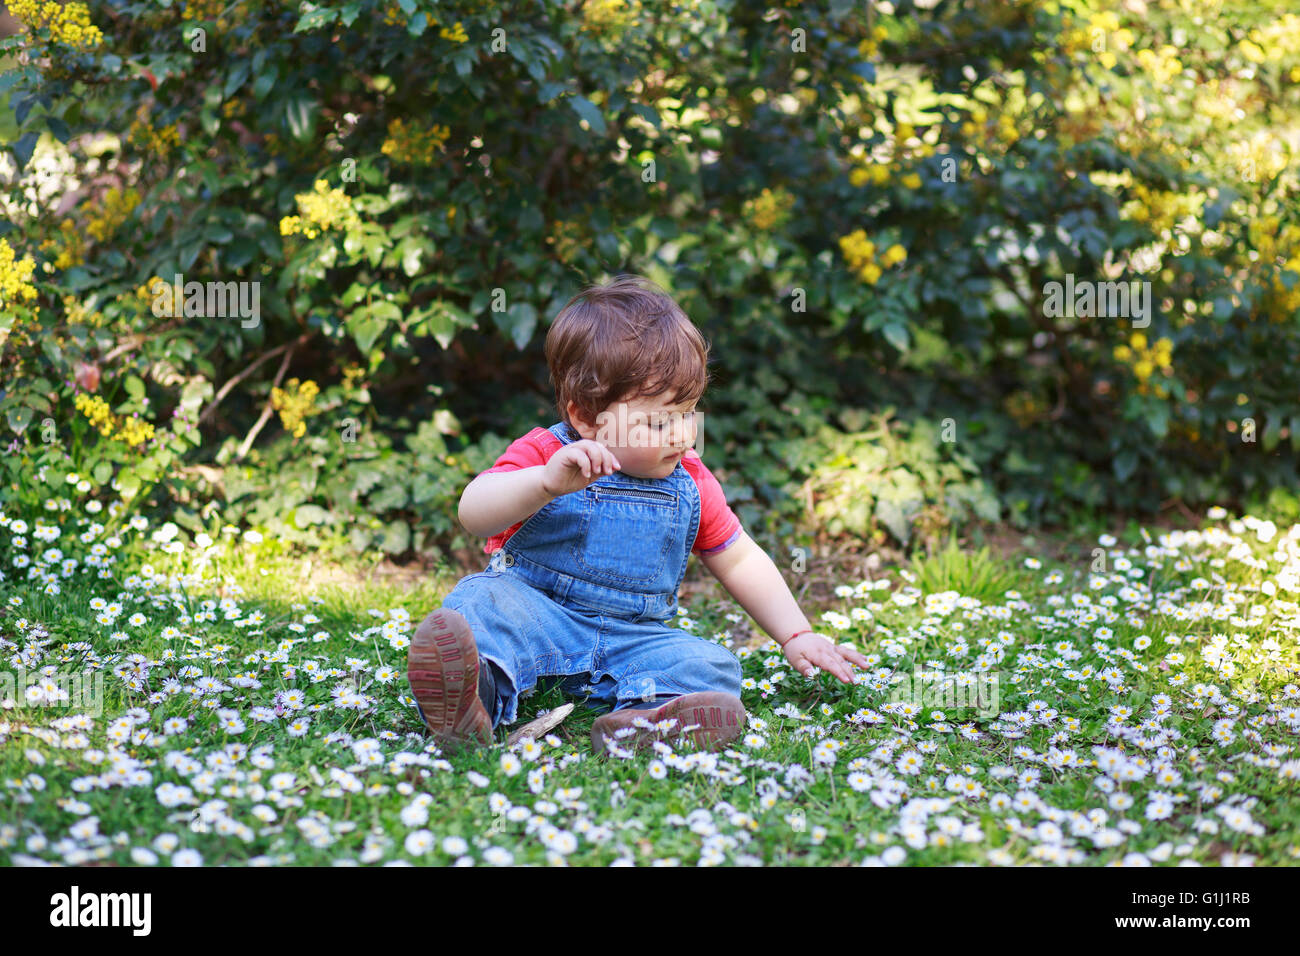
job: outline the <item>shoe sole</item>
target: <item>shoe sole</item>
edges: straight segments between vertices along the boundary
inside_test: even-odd
[[[478,654],[471,627],[460,612],[449,609],[440,609],[431,613],[418,628],[408,650],[408,679],[414,696],[424,713],[429,732],[442,743],[493,743],[491,721],[478,695]]]
[[[647,749],[653,742],[689,739],[699,748],[714,751],[739,736],[746,725],[747,713],[738,698],[722,692],[699,692],[678,697],[653,710],[623,710],[597,718],[591,730],[592,749],[599,755],[607,754],[606,739],[612,740],[617,747],[636,751]],[[632,722],[638,715],[653,723],[672,718],[678,723],[668,731],[635,727]],[[630,726],[635,733],[621,737],[615,736],[615,731]]]

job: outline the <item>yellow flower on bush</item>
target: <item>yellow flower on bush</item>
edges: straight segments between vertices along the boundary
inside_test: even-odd
[[[1126,343],[1115,347],[1113,354],[1117,360],[1130,364],[1139,383],[1139,391],[1145,394],[1148,390],[1148,381],[1158,367],[1164,376],[1171,376],[1172,341],[1164,337],[1157,339],[1153,346],[1148,347],[1147,337],[1142,332],[1134,332]]]
[[[894,244],[888,248],[880,258],[881,264],[887,268],[904,261],[907,257],[907,252],[905,248],[898,244]]]
[[[1245,181],[1251,183],[1265,183],[1271,180],[1289,164],[1289,152],[1286,139],[1276,136],[1267,130],[1259,130],[1251,138],[1238,140],[1229,144],[1228,151],[1236,167],[1239,176]]]
[[[77,394],[74,400],[74,405],[105,438],[111,437],[115,424],[115,417],[111,412],[107,403],[102,397],[82,392]]]
[[[904,175],[900,181],[903,186],[909,189],[918,189],[922,186],[922,181],[919,175],[915,172],[910,172]]]
[[[125,221],[142,200],[138,190],[130,188],[123,191],[115,187],[110,189],[105,193],[102,203],[102,212],[90,217],[85,231],[100,242],[108,240]]]
[[[580,252],[587,241],[586,232],[581,222],[574,220],[556,220],[551,223],[545,242],[551,246],[557,258],[563,262],[571,262]]]
[[[1005,143],[1013,143],[1020,138],[1020,133],[1013,117],[1007,113],[1004,113],[999,117],[997,135]]]
[[[1086,24],[1076,18],[1073,28],[1061,35],[1060,42],[1061,48],[1068,54],[1084,52],[1095,56],[1105,69],[1111,69],[1118,63],[1114,50],[1127,50],[1133,43],[1134,35],[1130,29],[1120,27],[1118,15],[1111,10],[1092,14]]]
[[[616,34],[635,22],[637,15],[641,12],[638,0],[634,0],[630,3],[625,0],[587,0],[582,8],[583,22],[582,29],[593,32],[608,32]]]
[[[0,307],[6,307],[20,300],[30,300],[36,298],[37,290],[31,283],[36,263],[30,255],[17,260],[15,252],[6,239],[0,238]]]
[[[1289,271],[1300,276],[1300,225],[1291,224],[1283,227],[1278,215],[1265,215],[1252,221],[1249,228],[1250,246],[1257,252],[1259,264],[1272,270],[1271,293],[1262,307],[1272,322],[1286,322],[1300,307],[1300,277],[1289,289],[1282,281],[1282,271]]]
[[[448,127],[436,124],[427,130],[421,130],[399,118],[395,118],[388,123],[387,136],[381,148],[382,152],[399,162],[414,164],[426,164],[432,161],[436,151],[445,149],[445,143],[451,133]]]
[[[1181,221],[1198,215],[1206,198],[1202,193],[1181,193],[1152,189],[1139,182],[1133,184],[1132,190],[1134,198],[1124,205],[1121,211],[1123,218],[1148,224],[1152,231],[1160,235],[1170,233]]]
[[[384,9],[384,24],[391,26],[406,26],[406,21],[404,13],[396,3],[389,3]]]
[[[876,284],[884,271],[876,263],[870,262],[862,266],[858,273],[859,275],[867,284],[872,285]]]
[[[1045,411],[1046,406],[1027,391],[1017,391],[1007,396],[1002,402],[1002,406],[1021,427],[1026,427],[1035,421]]]
[[[163,287],[170,287],[171,283],[155,275],[150,278],[143,284],[135,289],[135,295],[142,300],[151,308],[154,300],[155,295],[161,295]]]
[[[60,222],[58,238],[52,237],[41,243],[40,249],[43,253],[58,250],[52,262],[53,269],[64,270],[83,264],[85,260],[85,239],[71,218]],[[52,265],[47,264],[47,272]]]
[[[1242,42],[1239,47],[1247,59],[1257,63],[1274,62],[1300,52],[1300,17],[1292,13],[1287,13],[1265,26],[1252,29],[1247,40]]]
[[[155,437],[155,429],[152,424],[137,417],[120,418],[112,413],[107,403],[102,397],[84,392],[80,392],[75,396],[74,405],[104,438],[120,441],[130,446],[139,446]]]
[[[323,231],[353,227],[359,224],[360,220],[349,198],[342,189],[331,189],[325,180],[317,180],[312,191],[296,194],[295,199],[300,215],[283,217],[280,223],[281,235],[286,236],[300,233],[310,239],[315,238]]]
[[[73,296],[65,296],[62,300],[65,312],[64,320],[69,325],[85,325],[91,327],[103,327],[107,321],[101,312],[91,310],[84,303]]]
[[[883,163],[874,163],[865,167],[856,167],[849,174],[850,183],[857,188],[869,182],[875,185],[882,185],[889,181],[890,173],[888,166]]]
[[[870,260],[874,254],[875,244],[866,237],[865,230],[858,229],[849,235],[841,238],[839,242],[842,251],[851,268],[857,269],[863,261]]]
[[[138,446],[154,438],[155,432],[153,425],[136,417],[123,419],[119,429],[113,437],[131,446]]]
[[[287,389],[273,388],[271,397],[272,407],[278,411],[284,428],[292,433],[295,438],[301,438],[307,429],[304,419],[318,411],[313,406],[320,389],[312,379],[302,383],[296,378],[289,380]]]
[[[879,43],[883,41],[887,36],[887,31],[883,26],[878,24],[873,29],[871,36],[862,40],[859,44],[857,48],[859,55],[868,58],[874,56],[878,51]]]
[[[52,40],[81,51],[88,50],[102,43],[103,33],[90,22],[89,9],[86,4],[79,2],[58,3],[50,0],[8,0],[9,12],[33,30],[47,28]]]
[[[147,106],[142,105],[128,132],[128,140],[143,150],[159,157],[166,157],[170,151],[179,147],[180,141],[178,126],[174,124],[156,128],[148,122]],[[233,99],[230,103],[238,103]]]
[[[795,197],[783,188],[779,187],[775,190],[764,188],[759,196],[746,201],[742,210],[742,215],[751,228],[765,233],[784,224],[795,202]]]
[[[446,28],[441,28],[439,32],[440,37],[457,43],[462,43],[467,42],[468,37],[464,30],[461,22],[457,21],[450,29]]]
[[[1245,58],[1255,63],[1260,63],[1264,62],[1267,56],[1262,48],[1250,40],[1246,39],[1239,44],[1239,49]]]
[[[875,243],[868,239],[864,230],[858,229],[849,235],[840,238],[839,244],[848,266],[868,285],[875,285],[883,274],[884,268],[888,268],[905,260],[907,256],[906,248],[894,243],[877,258]]]
[[[1178,50],[1174,46],[1164,45],[1157,51],[1145,48],[1138,51],[1136,57],[1139,64],[1153,79],[1158,85],[1164,85],[1182,72],[1183,65],[1177,56]]]

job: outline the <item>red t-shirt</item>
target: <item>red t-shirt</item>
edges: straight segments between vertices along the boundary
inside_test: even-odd
[[[700,494],[701,512],[697,535],[691,551],[697,555],[719,553],[734,543],[741,532],[739,519],[727,504],[719,483],[693,449],[686,449],[680,462],[696,484]],[[550,430],[537,427],[512,443],[493,465],[481,474],[510,471],[545,464],[554,452],[562,448],[562,443]],[[524,523],[524,519],[490,538],[484,548],[484,553],[493,554]]]

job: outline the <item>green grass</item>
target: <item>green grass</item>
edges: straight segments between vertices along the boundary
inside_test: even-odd
[[[1015,568],[996,558],[986,546],[973,553],[959,547],[954,539],[950,538],[943,549],[915,560],[912,567],[917,586],[927,593],[939,593],[950,590],[985,601],[997,601],[1006,591],[1025,586],[1024,576]]]
[[[1220,864],[1230,852],[1275,865],[1295,861],[1300,814],[1282,767],[1294,757],[1297,659],[1292,592],[1250,590],[1266,580],[1289,584],[1273,554],[1286,530],[1266,545],[1248,531],[1238,536],[1269,570],[1226,559],[1232,540],[1147,559],[1141,538],[1109,548],[1108,574],[1095,589],[1086,552],[1075,565],[1034,568],[951,547],[915,563],[916,593],[896,579],[894,590],[850,593],[826,607],[804,607],[811,620],[870,655],[874,668],[858,686],[796,673],[772,643],[742,649],[746,706],[763,741],[739,740],[724,753],[594,759],[587,738],[596,712],[579,708],[544,741],[505,749],[506,726],[493,747],[439,754],[424,735],[408,697],[401,641],[456,582],[448,575],[408,583],[358,577],[251,545],[220,543],[200,580],[195,549],[166,556],[147,543],[148,530],[126,534],[110,580],[83,566],[57,578],[61,593],[47,595],[18,555],[40,556],[55,545],[0,528],[3,599],[4,659],[32,646],[40,664],[104,676],[103,712],[79,737],[60,721],[86,709],[23,705],[0,713],[0,864],[103,859],[125,865],[146,849],[166,864],[179,849],[195,850],[205,864],[451,863],[443,839],[461,837],[471,861],[492,862],[499,847],[516,863],[861,863],[885,852],[908,865],[1067,862],[1101,866],[1140,853],[1152,862]],[[1042,625],[1086,594],[1095,614],[1110,595],[1124,611],[1125,559],[1184,616],[1200,601],[1224,602],[1217,574],[1242,597],[1231,619],[1182,620],[1144,608],[1139,623],[1075,620],[1051,631]],[[948,672],[973,674],[990,652],[1000,713],[948,707],[940,720],[935,700],[893,701],[896,678],[945,663]],[[1107,777],[1094,745],[1148,761],[1139,778],[1112,782],[1135,802],[1118,808],[1096,782]],[[287,716],[260,723],[251,716],[285,687],[302,690],[312,722],[304,736],[291,736]],[[719,603],[688,608],[692,633],[726,642],[741,609]],[[1205,653],[1215,633],[1247,635],[1249,646],[1227,645],[1234,674],[1216,673]],[[84,519],[63,515],[62,557],[85,558]],[[112,671],[134,653],[153,664],[138,690]],[[522,699],[517,725],[565,700],[557,690]],[[1071,822],[1101,809],[1112,845],[1098,844]],[[219,611],[215,620],[197,621],[203,600],[237,604],[242,627]],[[111,743],[115,719],[138,707],[137,737]],[[89,606],[94,598],[123,604],[115,623],[101,626]],[[1048,708],[1056,715],[1007,737],[1015,715]],[[158,788],[166,783],[192,789],[192,800],[163,807]],[[361,709],[334,708],[330,692],[360,687]],[[1169,815],[1148,820],[1145,810],[1157,790],[1172,799]],[[217,710],[236,710],[244,728],[224,727]],[[93,786],[116,759],[127,775]],[[163,582],[148,588],[139,570],[147,562]],[[252,671],[261,687],[238,687],[231,678]],[[372,629],[405,616],[408,626],[388,625],[396,641]],[[161,732],[177,716],[189,725],[171,737]],[[316,683],[305,675],[309,659],[327,674]],[[169,677],[197,692],[164,693]],[[1132,709],[1121,726],[1110,722],[1118,705]],[[1129,730],[1152,718],[1158,723],[1135,739]],[[384,665],[397,675],[385,685],[374,674]],[[37,625],[50,631],[48,645],[32,639]],[[1162,748],[1152,743],[1158,724],[1169,736]],[[222,681],[207,693],[196,690],[205,677]],[[131,770],[149,773],[149,782],[132,783]],[[1098,677],[1113,666],[1115,685]]]

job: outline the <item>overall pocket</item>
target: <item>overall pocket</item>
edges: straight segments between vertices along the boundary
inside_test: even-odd
[[[663,572],[672,543],[680,538],[678,496],[672,491],[633,485],[603,485],[593,484],[584,489],[584,503],[579,540],[572,549],[577,576],[597,583],[626,588],[651,583]]]

